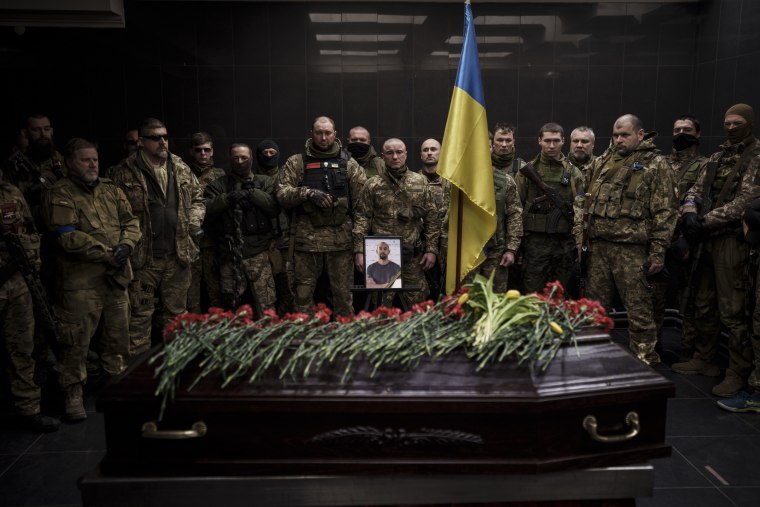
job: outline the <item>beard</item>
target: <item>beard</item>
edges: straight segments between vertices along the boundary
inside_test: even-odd
[[[37,140],[31,140],[30,138],[26,154],[33,161],[38,162],[42,162],[52,157],[55,151],[55,148],[52,140],[45,142],[41,142]]]

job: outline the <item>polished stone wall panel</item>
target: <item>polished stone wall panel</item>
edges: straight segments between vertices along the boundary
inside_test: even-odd
[[[0,63],[10,95],[2,131],[2,149],[8,150],[21,120],[32,111],[44,111],[53,118],[58,144],[77,134],[100,141],[103,160],[119,158],[123,132],[147,115],[165,120],[176,146],[183,146],[192,132],[205,129],[217,138],[217,160],[225,160],[227,144],[241,139],[252,144],[270,136],[279,142],[285,154],[300,150],[314,115],[327,114],[337,121],[341,140],[356,123],[368,126],[376,143],[393,136],[403,137],[413,152],[409,164],[418,168],[417,146],[428,136],[442,137],[458,62],[463,27],[462,4],[425,2],[196,2],[125,0],[126,29],[29,28],[20,36],[10,27],[0,27]],[[760,57],[760,2],[749,0],[709,0],[679,3],[600,2],[596,3],[478,3],[474,4],[484,90],[490,124],[502,120],[518,126],[518,152],[527,157],[535,153],[535,130],[546,121],[559,121],[567,130],[584,123],[598,130],[597,152],[604,148],[615,117],[628,111],[640,115],[648,128],[659,131],[658,145],[668,150],[673,116],[692,111],[702,120],[706,146],[717,146],[722,138],[721,121],[724,110],[738,100],[754,104]]]

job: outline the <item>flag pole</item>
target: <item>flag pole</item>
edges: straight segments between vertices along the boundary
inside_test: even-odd
[[[456,280],[455,291],[458,292],[461,287],[461,256],[462,234],[463,208],[463,204],[462,200],[463,194],[461,189],[457,187],[451,187],[457,189],[457,232],[456,255]],[[466,0],[468,4],[470,0]]]

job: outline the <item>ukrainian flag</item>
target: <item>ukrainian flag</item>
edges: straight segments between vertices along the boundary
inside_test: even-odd
[[[482,263],[485,259],[483,248],[496,230],[495,199],[486,112],[471,5],[467,0],[465,6],[464,40],[456,80],[449,111],[438,168],[439,175],[452,182],[452,194],[449,218],[449,236],[446,281],[446,292],[451,295],[467,273]]]

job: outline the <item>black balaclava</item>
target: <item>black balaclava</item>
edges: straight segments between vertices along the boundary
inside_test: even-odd
[[[695,145],[699,145],[699,138],[693,135],[684,133],[678,133],[673,139],[673,146],[676,151],[682,151],[687,149]]]
[[[369,152],[371,146],[368,144],[356,142],[346,144],[346,149],[352,156],[355,160],[359,160],[364,158]]]
[[[270,139],[267,139],[260,142],[255,149],[255,155],[259,168],[266,170],[270,170],[279,166],[280,149],[277,143]],[[273,148],[278,152],[273,156],[266,156],[263,154],[263,150],[269,148]]]

